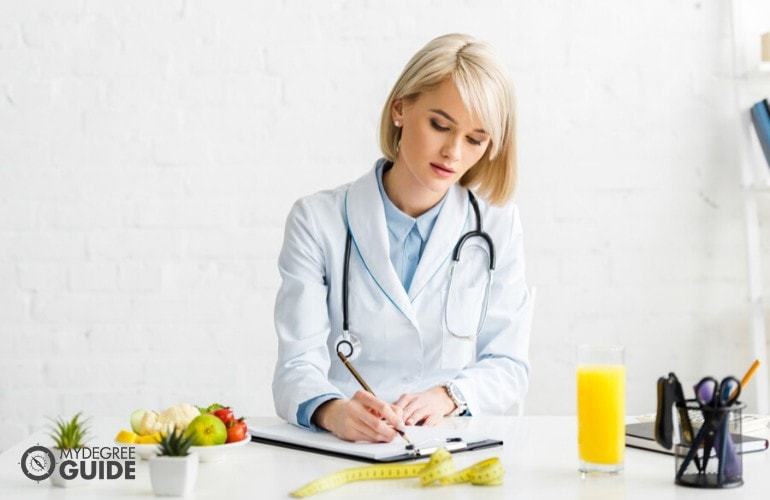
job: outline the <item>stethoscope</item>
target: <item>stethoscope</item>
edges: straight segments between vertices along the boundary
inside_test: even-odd
[[[444,321],[448,331],[455,337],[469,340],[474,339],[481,333],[486,320],[495,266],[495,253],[493,240],[490,235],[483,230],[482,219],[476,196],[468,189],[469,200],[475,213],[476,229],[465,233],[458,240],[453,251],[447,295],[447,301],[444,305]],[[480,318],[476,329],[465,333],[456,331],[450,327],[447,317],[448,309],[448,302],[453,285],[455,269],[460,260],[460,255],[463,247],[468,240],[475,237],[481,238],[487,243],[489,260],[488,275]],[[352,239],[352,232],[348,229],[346,239],[344,260],[342,290],[343,330],[336,344],[337,352],[344,358],[354,360],[361,354],[361,342],[355,335],[351,335],[349,331],[349,314],[348,310],[349,288],[349,270]]]

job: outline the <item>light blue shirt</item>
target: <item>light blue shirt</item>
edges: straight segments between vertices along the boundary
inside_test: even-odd
[[[408,292],[418,264],[446,197],[429,210],[415,219],[403,212],[394,205],[385,192],[382,179],[385,170],[393,165],[389,162],[383,162],[377,166],[377,177],[379,190],[383,201],[390,246],[390,260],[406,291]]]
[[[392,167],[392,163],[381,159],[376,168],[376,174],[380,193],[383,202],[390,247],[390,260],[407,293],[418,264],[444,202],[446,194],[442,200],[429,210],[416,218],[411,217],[403,212],[394,205],[385,192],[382,179],[384,171]],[[306,428],[317,429],[311,420],[313,414],[320,405],[327,401],[340,398],[339,394],[323,394],[306,401],[299,405],[297,413],[298,424]]]

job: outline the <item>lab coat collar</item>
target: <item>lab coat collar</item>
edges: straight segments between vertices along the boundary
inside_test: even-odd
[[[454,183],[448,192],[443,202],[444,204],[438,216],[417,267],[409,289],[409,296],[410,302],[415,300],[430,280],[447,259],[451,258],[452,251],[463,232],[468,211],[469,203],[466,189]]]
[[[468,210],[467,190],[457,185],[451,186],[414,275],[408,295],[391,263],[389,255],[389,242],[382,198],[379,192],[375,169],[372,170],[351,184],[346,195],[345,208],[347,223],[352,235],[355,250],[363,261],[368,272],[389,299],[415,326],[419,327],[411,302],[415,299],[443,263],[449,258],[457,240],[462,233]]]

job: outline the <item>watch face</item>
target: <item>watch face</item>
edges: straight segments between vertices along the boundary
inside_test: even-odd
[[[452,397],[455,401],[458,406],[464,406],[466,403],[464,398],[462,394],[459,390],[454,384],[449,384],[448,389]]]
[[[46,447],[39,445],[31,447],[24,452],[20,464],[23,472],[28,478],[39,482],[51,476],[55,467],[55,458],[53,453]]]

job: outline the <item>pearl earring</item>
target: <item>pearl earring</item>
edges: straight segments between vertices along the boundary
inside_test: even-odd
[[[395,126],[397,127],[401,127],[401,122],[399,120],[395,120],[394,123]]]

